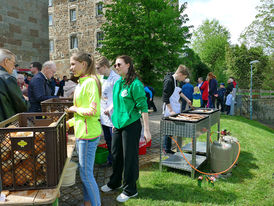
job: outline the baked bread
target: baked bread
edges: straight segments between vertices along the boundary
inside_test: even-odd
[[[12,166],[12,161],[10,160],[6,160],[8,161],[2,162],[2,170],[3,172],[7,172],[11,170]]]
[[[10,157],[11,151],[2,151],[2,148],[1,151],[1,159],[2,161],[6,161],[10,159]]]
[[[10,171],[6,172],[5,172],[1,179],[2,179],[2,181],[3,185],[7,187],[11,186],[13,182],[12,181],[12,172]]]
[[[46,163],[46,154],[47,153],[44,152],[40,153],[37,157],[37,162],[41,164],[42,165]]]

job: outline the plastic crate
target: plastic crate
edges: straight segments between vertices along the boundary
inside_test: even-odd
[[[42,111],[45,112],[63,112],[70,107],[73,106],[73,99],[71,98],[53,98],[41,102]]]
[[[95,163],[98,164],[102,164],[107,162],[107,158],[109,154],[109,153],[108,149],[101,147],[97,147],[96,152],[95,159]]]
[[[71,98],[53,98],[41,102],[42,112],[65,112],[65,110],[72,106],[73,106],[73,99]],[[66,120],[67,120],[73,117],[73,113],[69,113],[67,117],[66,115]],[[68,131],[69,134],[73,134],[74,133],[74,129],[72,126]]]
[[[53,188],[58,184],[67,156],[66,131],[65,113],[20,113],[4,121],[0,122],[0,166],[2,185],[3,190],[11,190],[9,191],[32,189],[40,189]],[[48,126],[54,122],[54,125]]]

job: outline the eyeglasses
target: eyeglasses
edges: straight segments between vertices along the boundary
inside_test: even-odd
[[[114,64],[114,68],[117,68],[121,66],[123,64],[118,63],[116,64]]]

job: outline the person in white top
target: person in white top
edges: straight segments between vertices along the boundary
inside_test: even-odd
[[[99,74],[102,75],[101,81],[102,83],[102,87],[101,108],[101,114],[100,118],[105,140],[107,144],[109,153],[108,158],[108,165],[110,166],[112,163],[111,149],[112,131],[113,123],[112,125],[111,117],[113,110],[113,87],[115,83],[120,77],[120,76],[113,71],[110,67],[110,66],[109,62],[105,56],[99,58],[96,62],[96,69]]]

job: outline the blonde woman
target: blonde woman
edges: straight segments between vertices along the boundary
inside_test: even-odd
[[[74,105],[67,110],[74,113],[74,117],[67,122],[67,126],[74,126],[76,141],[76,147],[79,158],[79,162],[80,176],[83,184],[84,202],[84,206],[97,206],[101,205],[99,190],[93,174],[93,170],[96,150],[100,138],[99,138],[102,131],[99,119],[100,111],[101,83],[95,73],[94,57],[87,53],[79,52],[72,55],[70,59],[70,69],[73,73],[75,77],[79,77],[79,82],[75,89],[74,96]]]
[[[102,83],[102,88],[101,109],[101,114],[100,119],[103,130],[104,136],[109,152],[107,166],[111,166],[112,164],[111,148],[112,134],[112,129],[113,125],[112,123],[111,116],[113,112],[113,89],[115,82],[121,77],[111,69],[110,66],[109,62],[106,57],[102,56],[96,62],[96,69],[99,74],[102,75],[101,81]]]

